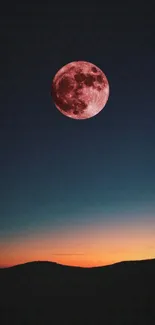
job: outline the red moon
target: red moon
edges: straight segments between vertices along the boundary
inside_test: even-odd
[[[96,115],[103,109],[107,102],[109,95],[109,84],[107,79],[105,75],[102,70],[95,65],[89,62],[83,61],[76,61],[67,64],[60,69],[56,74],[53,79],[52,84],[51,94],[56,107],[63,114],[71,118],[76,119],[87,119],[92,117]]]

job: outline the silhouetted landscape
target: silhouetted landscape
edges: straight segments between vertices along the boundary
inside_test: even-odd
[[[0,293],[1,299],[0,324],[34,324],[60,324],[64,323],[93,324],[155,324],[155,259],[150,260],[122,262],[103,267],[87,268],[73,267],[65,266],[50,262],[32,262],[7,268],[0,269]]]

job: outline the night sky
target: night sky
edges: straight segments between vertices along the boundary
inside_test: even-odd
[[[62,4],[57,1],[41,5],[14,1],[1,6],[1,49],[0,54],[1,62],[0,85],[0,266],[8,266],[34,260],[48,260],[70,265],[90,266],[111,264],[118,261],[151,258],[155,257],[155,89],[155,47],[154,36],[155,24],[153,20],[153,0],[138,7],[130,3],[102,2],[99,7],[93,2],[86,5],[82,3]],[[80,60],[89,61],[98,66],[107,76],[110,88],[110,96],[105,108],[95,117],[85,120],[75,120],[62,115],[55,106],[50,95],[52,79],[57,71],[68,62]]]

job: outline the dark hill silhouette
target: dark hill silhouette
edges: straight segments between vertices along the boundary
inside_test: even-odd
[[[7,268],[0,269],[0,295],[1,299],[0,306],[0,324],[27,324],[31,325],[50,324],[60,324],[64,323],[69,324],[124,324],[124,325],[133,324],[155,324],[155,259],[149,260],[122,262],[103,267],[87,268],[64,266],[56,263],[48,262],[31,262]]]

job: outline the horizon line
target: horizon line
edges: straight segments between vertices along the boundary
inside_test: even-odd
[[[0,269],[3,269],[10,268],[31,263],[49,263],[56,264],[61,266],[65,266],[75,268],[82,268],[86,269],[90,268],[105,267],[110,266],[121,263],[133,262],[134,264],[134,262],[151,261],[155,260],[155,256],[154,258],[143,259],[137,260],[122,260],[109,264],[104,265],[88,266],[80,266],[79,264],[79,266],[63,264],[60,263],[47,260],[37,260],[29,261],[22,263],[10,265],[0,265]]]

